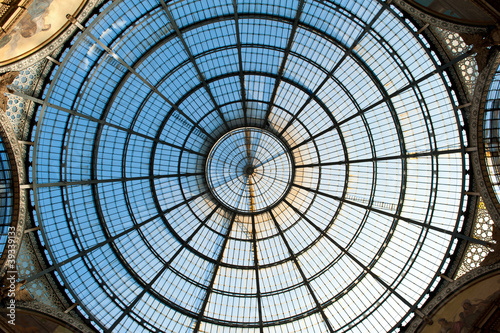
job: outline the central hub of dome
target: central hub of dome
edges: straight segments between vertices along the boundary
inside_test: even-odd
[[[249,165],[245,167],[243,173],[244,171],[244,174],[248,176],[252,176],[255,170],[255,168],[251,165]]]
[[[241,213],[254,213],[261,212],[276,205],[288,191],[292,182],[293,171],[291,154],[283,142],[271,132],[253,127],[246,127],[233,130],[227,133],[218,140],[211,149],[206,162],[205,176],[210,190],[215,197],[228,209]]]

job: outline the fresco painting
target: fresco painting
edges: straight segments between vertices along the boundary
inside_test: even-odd
[[[28,8],[26,12],[21,19],[10,33],[0,39],[0,64],[5,64],[29,55],[36,51],[42,46],[46,44],[58,36],[69,24],[65,14],[77,15],[85,1],[77,0],[35,0]]]
[[[432,318],[433,324],[425,327],[422,331],[424,333],[464,333],[471,332],[473,329],[488,311],[491,307],[493,303],[497,302],[500,298],[500,275],[496,275],[480,282],[460,292],[436,312]]]

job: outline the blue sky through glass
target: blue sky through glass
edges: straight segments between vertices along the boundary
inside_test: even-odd
[[[464,203],[461,193],[467,184],[462,174],[464,159],[459,117],[438,60],[394,7],[378,1],[185,1],[171,3],[118,1],[111,4],[78,35],[51,82],[36,135],[36,188],[37,209],[52,262],[60,263],[70,258],[57,272],[82,309],[100,329],[119,332],[258,331],[270,332],[389,331],[413,315],[411,307],[421,301],[444,269]],[[231,210],[208,190],[205,173],[206,158],[216,141],[230,130],[247,126],[261,128],[274,134],[290,152],[293,162],[293,177],[289,191],[278,203],[275,186],[258,194],[269,209],[251,213]],[[229,182],[221,179],[221,191],[250,206],[249,195],[239,194]],[[256,140],[263,151],[274,149],[261,140]],[[80,257],[80,252],[95,246],[91,251]]]

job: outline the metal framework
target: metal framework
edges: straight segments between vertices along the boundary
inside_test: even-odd
[[[9,233],[9,227],[11,226],[13,213],[14,193],[12,171],[8,152],[5,148],[2,137],[0,135],[0,213],[0,257],[3,255],[8,243]],[[0,265],[3,264],[3,257]]]
[[[498,202],[500,202],[500,152],[499,154],[500,143],[500,67],[497,67],[490,84],[486,99],[483,122],[483,137],[485,162],[488,171],[489,179]]]
[[[294,167],[290,152],[286,146],[276,137],[271,133],[259,128],[245,127],[232,130],[218,140],[208,155],[205,167],[205,177],[210,191],[218,201],[224,204],[226,208],[239,214],[253,214],[269,210],[281,201],[288,192],[293,181]]]
[[[421,303],[440,280],[457,239],[474,240],[462,233],[469,186],[464,125],[445,71],[468,54],[442,64],[429,45],[389,2],[368,0],[350,1],[163,1],[145,1],[115,1],[85,26],[71,19],[81,31],[57,68],[42,100],[26,96],[41,105],[35,135],[33,158],[33,189],[41,235],[53,266],[29,279],[55,271],[71,297],[94,324],[105,332],[237,332],[291,332],[396,331],[416,314]]]

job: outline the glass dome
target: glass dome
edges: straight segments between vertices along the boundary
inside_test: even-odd
[[[36,128],[33,186],[37,217],[47,254],[68,294],[99,330],[121,332],[384,332],[398,329],[414,315],[447,267],[457,232],[463,223],[468,183],[463,125],[445,69],[428,44],[396,8],[382,1],[223,1],[110,1],[97,17],[90,20],[66,50],[46,92]]]
[[[208,186],[215,198],[229,209],[238,214],[260,212],[269,209],[280,201],[290,187],[293,180],[293,167],[291,155],[284,144],[270,132],[257,128],[245,127],[232,130],[216,142],[208,155],[205,170],[205,176]]]

